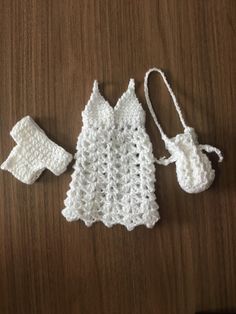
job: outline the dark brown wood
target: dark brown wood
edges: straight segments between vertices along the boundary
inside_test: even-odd
[[[158,132],[144,102],[143,81],[145,71],[154,66],[161,67],[166,73],[189,125],[195,127],[201,142],[214,145],[224,150],[225,162],[218,166],[216,157],[212,156],[217,175],[214,185],[206,192],[196,195],[190,195],[182,191],[177,183],[174,165],[167,167],[157,167],[156,191],[162,219],[152,231],[140,226],[130,233],[120,226],[109,229],[98,223],[89,229],[81,222],[67,223],[60,213],[72,172],[72,167],[58,178],[47,170],[34,185],[28,186],[19,182],[7,172],[0,171],[0,314],[52,313],[61,314],[191,314],[200,311],[230,312],[236,309],[236,178],[235,144],[236,134],[235,59],[236,1],[218,0],[144,0],[68,0],[64,1],[48,0],[0,0],[0,162],[4,161],[14,144],[8,132],[19,119],[28,114],[32,116],[53,140],[74,154],[77,137],[81,129],[81,113],[90,94],[94,77],[101,82],[104,95],[113,105],[126,88],[130,77],[137,79],[137,93],[147,113],[147,129],[152,141],[155,155],[159,157],[166,153]],[[182,129],[163,83],[157,75],[153,75],[151,81],[151,96],[155,106],[155,110],[167,134],[174,135]]]

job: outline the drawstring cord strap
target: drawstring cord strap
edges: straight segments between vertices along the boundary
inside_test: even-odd
[[[144,82],[144,91],[147,104],[150,112],[156,125],[160,132],[162,138],[165,142],[168,141],[168,137],[167,136],[164,132],[159,122],[158,121],[152,106],[149,94],[148,84],[148,80],[149,76],[152,72],[158,72],[161,76],[173,101],[174,105],[179,116],[181,122],[184,128],[184,129],[188,127],[187,126],[184,120],[182,113],[175,96],[165,76],[165,75],[160,69],[156,68],[153,68],[146,72]]]
[[[213,146],[205,144],[203,145],[204,144],[200,144],[199,147],[200,149],[205,151],[209,153],[214,152],[217,154],[219,159],[218,162],[222,162],[223,160],[223,156],[220,150],[217,148]]]

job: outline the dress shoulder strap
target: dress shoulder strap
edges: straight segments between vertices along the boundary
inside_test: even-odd
[[[149,76],[152,72],[158,72],[161,76],[173,101],[174,105],[179,116],[181,122],[184,128],[184,129],[188,127],[187,126],[184,120],[182,113],[175,96],[165,76],[165,75],[160,69],[156,68],[152,68],[146,72],[144,82],[144,91],[147,104],[150,112],[158,129],[159,129],[161,136],[164,141],[168,140],[168,138],[166,134],[164,132],[159,122],[158,121],[152,106],[149,94],[148,84],[148,80]]]

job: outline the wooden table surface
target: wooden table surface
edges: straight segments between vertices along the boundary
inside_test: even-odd
[[[109,229],[99,222],[88,229],[83,222],[68,223],[60,214],[72,171],[72,166],[58,178],[47,170],[34,185],[28,186],[17,181],[10,173],[0,171],[0,314],[25,314],[43,313],[70,314],[189,314],[202,311],[233,312],[236,308],[236,166],[235,155],[236,125],[235,65],[236,1],[218,0],[111,0],[50,0],[0,0],[0,162],[4,161],[14,145],[9,133],[14,124],[25,115],[31,115],[51,138],[70,152],[75,153],[76,140],[82,126],[81,113],[90,95],[93,81],[97,77],[103,93],[113,106],[127,86],[130,77],[135,78],[137,94],[147,114],[146,126],[152,142],[155,156],[159,157],[166,153],[158,131],[152,119],[145,102],[143,87],[144,74],[150,67],[157,66],[164,70],[178,99],[188,124],[196,129],[200,142],[214,145],[223,150],[225,159],[221,165],[214,154],[210,156],[216,170],[216,179],[212,187],[206,192],[194,195],[183,192],[177,183],[174,164],[168,167],[157,166],[156,194],[160,208],[161,221],[151,230],[141,226],[130,232],[120,225]],[[176,112],[158,74],[151,77],[151,96],[156,112],[167,134],[171,136],[182,130]]]

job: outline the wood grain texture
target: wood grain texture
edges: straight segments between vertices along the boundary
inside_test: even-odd
[[[130,76],[137,80],[137,93],[147,113],[147,129],[152,141],[155,155],[159,157],[166,153],[159,134],[145,104],[143,90],[143,80],[145,71],[153,66],[161,67],[166,73],[180,104],[189,125],[195,127],[201,142],[214,145],[224,150],[225,162],[218,166],[215,156],[211,156],[218,175],[210,190],[197,195],[189,195],[181,190],[177,184],[174,165],[167,167],[157,167],[156,191],[162,219],[152,231],[140,226],[130,233],[120,226],[109,229],[99,223],[88,229],[82,222],[67,223],[60,213],[72,172],[71,165],[66,173],[57,178],[47,170],[33,186],[27,186],[19,182],[6,172],[0,172],[0,314],[26,314],[43,313],[52,314],[187,314],[210,310],[230,312],[236,309],[236,165],[235,159],[236,129],[235,64],[236,1],[218,0],[111,0],[18,0],[0,0],[0,162],[4,161],[14,144],[9,135],[10,128],[22,117],[28,114],[32,116],[52,139],[74,154],[77,137],[81,129],[81,112],[90,94],[93,80],[97,78],[101,82],[102,90],[113,106],[127,86]],[[174,135],[182,130],[164,85],[158,76],[153,75],[151,81],[151,96],[155,106],[155,110],[167,134]]]

